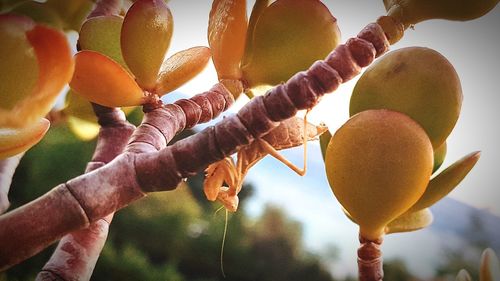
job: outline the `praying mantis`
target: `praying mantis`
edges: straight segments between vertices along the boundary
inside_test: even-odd
[[[212,164],[205,170],[206,176],[204,183],[204,191],[208,200],[221,202],[228,211],[234,212],[237,210],[239,201],[238,194],[241,190],[244,179],[250,169],[259,161],[266,156],[270,155],[284,164],[297,174],[301,176],[305,175],[307,167],[307,141],[316,139],[323,133],[327,131],[327,127],[323,125],[314,125],[308,122],[306,118],[295,117],[282,122],[268,134],[255,140],[236,154],[236,164],[230,155],[221,160]],[[304,146],[303,161],[303,168],[298,167],[283,156],[278,151],[284,149],[295,147],[302,144]],[[223,186],[224,182],[228,186]]]

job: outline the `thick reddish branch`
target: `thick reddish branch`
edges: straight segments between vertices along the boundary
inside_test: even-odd
[[[144,196],[145,192],[174,189],[182,178],[188,177],[203,169],[208,165],[232,154],[255,138],[261,137],[277,126],[279,122],[295,115],[298,110],[310,108],[315,105],[323,94],[334,90],[342,83],[357,75],[362,67],[369,65],[376,57],[388,50],[388,42],[381,27],[376,24],[370,24],[355,38],[348,40],[346,44],[338,47],[323,61],[316,62],[309,70],[297,74],[287,82],[269,91],[266,95],[255,98],[244,107],[237,114],[224,119],[216,125],[186,139],[180,141],[157,152],[141,153],[124,153],[108,164],[97,170],[69,181],[57,187],[37,200],[0,217],[0,270],[24,259],[35,253],[32,249],[41,249],[65,233],[84,227]],[[34,229],[29,221],[42,216],[45,220],[43,229]],[[70,214],[61,212],[61,208],[71,208]],[[37,210],[36,216],[29,216],[33,210]],[[56,219],[47,219],[55,213]],[[35,231],[22,231],[31,228]],[[25,233],[18,237],[17,232]]]
[[[199,123],[208,121],[216,117],[233,103],[232,95],[220,84],[216,84],[210,91],[197,95],[190,99],[182,99],[173,104],[160,107],[146,113],[142,124],[134,131],[134,127],[128,123],[120,110],[94,105],[94,110],[101,128],[98,138],[98,143],[92,160],[87,167],[86,173],[96,169],[112,160],[124,150],[130,136],[135,133],[127,147],[128,150],[140,153],[151,150],[156,151],[165,147],[172,138],[186,127],[190,128]],[[73,280],[89,280],[101,251],[105,243],[113,214],[93,223],[87,228],[69,234],[62,238],[54,254],[37,277],[37,280],[52,280],[59,279],[68,281]]]
[[[20,161],[24,154],[23,153],[4,159],[0,160],[0,214],[4,213],[8,208],[10,204],[8,199],[8,195],[13,176],[16,169]]]
[[[110,223],[112,219],[111,215],[91,223],[89,227],[66,235],[62,238],[52,256],[38,275],[36,280],[89,280],[101,251],[105,243],[107,236]],[[96,104],[92,104],[95,113],[98,121],[101,126],[95,151],[91,161],[87,164],[86,173],[93,171],[105,165],[122,153],[135,127],[127,121],[124,114],[120,109],[104,107]]]
[[[157,151],[165,147],[176,134],[186,129],[194,127],[195,125],[209,121],[215,118],[232,105],[234,101],[230,92],[221,84],[217,82],[209,91],[196,95],[189,99],[181,99],[172,104],[161,106],[145,113],[142,123],[134,133],[126,150],[128,152],[139,153],[152,152]]]
[[[384,276],[383,271],[383,264],[382,253],[380,249],[383,239],[381,238],[373,241],[364,238],[360,236],[360,246],[358,249],[358,263],[359,281],[382,281]]]

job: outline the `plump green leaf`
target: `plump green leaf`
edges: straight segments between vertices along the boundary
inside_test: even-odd
[[[50,123],[47,119],[42,118],[37,121],[32,123],[25,127],[19,128],[0,128],[0,160],[18,154],[27,150],[40,141],[48,130]]]
[[[139,0],[134,3],[128,11],[125,17],[121,33],[121,46],[123,57],[129,68],[136,78],[139,85],[146,90],[151,90],[155,88],[158,73],[163,62],[165,54],[169,46],[173,29],[173,21],[171,13],[168,7],[163,0]]]
[[[78,31],[88,14],[91,10],[93,6],[95,1],[91,0],[47,0],[46,4],[56,11],[62,20],[64,28]]]
[[[384,0],[384,5],[391,16],[395,16],[400,21],[407,26],[418,23],[425,20],[434,19],[442,19],[462,21],[471,20],[483,16],[491,10],[498,4],[499,0],[483,0],[479,1],[475,0],[410,0],[403,1],[397,0]]]
[[[243,77],[251,87],[263,84],[275,85],[289,79],[292,75],[309,67],[314,61],[325,58],[327,54],[335,48],[340,40],[340,33],[335,19],[327,8],[319,0],[278,0],[263,10],[253,26],[253,32],[246,35],[249,40],[242,64]]]
[[[433,173],[439,169],[442,165],[445,159],[445,158],[447,151],[447,144],[445,141],[443,144],[436,149],[434,151],[434,162]]]
[[[90,101],[106,106],[112,107],[129,106],[136,106],[145,103],[145,97],[144,93],[129,73],[117,63],[102,54],[93,51],[83,50],[75,55],[75,70],[74,75],[70,83],[70,87],[77,93],[83,96]]]
[[[212,51],[213,62],[218,74],[219,79],[241,79],[240,62],[242,58],[244,50],[247,27],[246,4],[246,0],[214,0],[209,18],[208,33],[208,39],[209,45]]]
[[[59,14],[50,6],[42,3],[31,1],[28,2],[25,2],[15,7],[12,11],[14,13],[24,15],[29,17],[38,23],[43,23],[48,25],[57,29],[62,29],[64,25],[62,20]]]
[[[350,116],[368,109],[388,109],[401,112],[409,116],[420,124],[427,133],[435,150],[443,143],[451,132],[457,121],[460,113],[462,101],[462,92],[460,80],[453,66],[443,55],[432,49],[421,47],[407,47],[390,52],[372,64],[363,74],[357,82],[350,100]]]
[[[80,30],[78,42],[82,50],[90,50],[98,52],[107,56],[124,67],[127,68],[127,67],[122,55],[120,43],[120,35],[123,22],[123,18],[119,16],[100,16],[91,18],[84,22]]]
[[[431,174],[433,162],[433,153],[431,144],[425,132],[417,123],[407,116],[398,112],[386,110],[368,110],[355,115],[344,124],[333,136],[328,145],[325,162],[326,170],[329,183],[336,198],[360,226],[360,234],[369,239],[376,239],[383,235],[386,225],[407,211],[422,196]]]
[[[409,232],[421,229],[426,227],[430,225],[433,220],[433,216],[430,210],[428,208],[414,212],[408,212],[400,216],[396,219],[391,222],[387,225],[385,230],[386,234],[404,232]]]
[[[324,161],[326,156],[326,151],[331,138],[332,138],[332,136],[329,130],[327,130],[322,134],[321,134],[319,138],[320,142],[320,146],[323,159]]]
[[[158,79],[155,93],[161,96],[174,90],[190,80],[202,71],[206,66],[210,58],[210,49],[206,47],[195,47],[178,52],[166,60],[163,65]]]
[[[431,206],[443,198],[457,186],[465,177],[479,160],[480,152],[473,152],[460,159],[430,180],[425,192],[419,200],[414,204],[410,210],[414,212]]]
[[[25,17],[18,16],[0,15],[0,52],[0,109],[7,110],[12,109],[18,101],[22,100],[26,97],[33,91],[39,76],[39,71],[37,59],[34,50],[26,36],[26,31],[30,30],[34,24],[31,20]]]

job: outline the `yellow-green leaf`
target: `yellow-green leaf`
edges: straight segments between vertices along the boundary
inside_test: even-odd
[[[433,173],[439,169],[443,163],[444,162],[447,151],[447,144],[445,141],[444,143],[434,150],[434,162]]]
[[[319,138],[320,142],[320,146],[323,159],[324,160],[325,160],[327,148],[332,136],[329,130],[327,130],[322,134],[321,134]]]
[[[350,100],[350,115],[369,109],[388,109],[401,112],[409,116],[420,124],[427,133],[436,150],[446,139],[456,124],[461,108],[463,98],[460,80],[453,66],[443,55],[432,49],[421,47],[409,47],[390,52],[372,64],[363,74],[357,82]]]
[[[79,30],[83,22],[91,10],[93,6],[95,1],[89,0],[47,0],[46,4],[54,9],[62,20],[65,29]]]
[[[42,118],[41,119],[25,127],[19,128],[0,128],[0,159],[7,158],[25,151],[30,148],[41,140],[47,131],[51,123],[46,119]]]
[[[387,234],[403,232],[409,232],[421,229],[426,227],[430,225],[433,220],[433,216],[430,210],[428,208],[414,212],[407,212],[397,218],[391,222],[386,226],[385,233]]]
[[[65,114],[90,122],[97,123],[97,119],[91,105],[89,101],[80,94],[76,93],[73,89],[70,89],[66,95],[66,106],[64,109]]]
[[[385,6],[390,15],[396,17],[400,21],[407,26],[418,23],[425,20],[434,19],[443,19],[461,21],[471,20],[483,16],[491,10],[498,4],[499,0],[430,0],[408,0],[404,1],[396,0],[384,0]]]
[[[38,61],[34,50],[26,36],[26,32],[32,29],[34,25],[33,21],[26,17],[10,15],[0,15],[0,53],[0,111],[12,109],[19,101],[24,99],[34,90],[39,76]]]
[[[98,135],[100,128],[100,126],[95,122],[91,122],[76,117],[70,116],[67,121],[69,129],[81,140],[85,141],[89,141],[93,139]]]
[[[493,250],[488,248],[483,253],[481,258],[480,273],[480,281],[499,281],[500,279],[500,262],[497,256]]]
[[[293,74],[306,69],[316,60],[323,59],[336,47],[340,40],[340,33],[335,19],[327,8],[319,0],[277,0],[262,11],[255,24],[253,34],[248,34],[247,39],[251,40],[249,49],[245,50],[244,60],[242,62],[243,77],[251,87],[263,84],[275,85],[289,79]]]
[[[79,35],[78,43],[82,50],[90,50],[98,52],[107,56],[124,67],[127,68],[127,67],[122,55],[120,43],[120,35],[123,22],[123,18],[119,16],[115,16],[102,16],[90,18],[82,25]]]
[[[217,72],[219,79],[240,79],[241,75],[240,64],[244,50],[247,27],[246,4],[246,0],[214,0],[209,16],[208,33],[208,39],[209,45],[212,51],[213,62]]]
[[[480,152],[474,152],[465,156],[447,168],[430,180],[424,194],[421,197],[410,210],[414,212],[431,206],[443,198],[457,186],[465,177],[479,160]]]
[[[157,76],[164,59],[165,54],[169,46],[173,29],[173,21],[171,13],[168,7],[163,0],[139,0],[134,3],[128,11],[124,20],[121,33],[121,46],[123,57],[129,68],[136,78],[139,85],[146,90],[153,90],[156,84]]]
[[[161,96],[174,90],[190,80],[202,71],[206,66],[210,58],[210,49],[206,47],[195,47],[178,52],[166,60],[163,65],[157,83],[155,93]]]
[[[328,180],[334,194],[341,204],[359,225],[361,235],[368,239],[376,239],[383,235],[386,225],[408,210],[423,194],[432,170],[433,158],[433,152],[431,144],[425,132],[417,123],[407,116],[398,112],[386,110],[368,110],[355,115],[344,124],[334,135],[330,141],[327,150],[325,163]]]
[[[38,61],[39,75],[36,85],[32,92],[25,98],[16,103],[14,107],[8,111],[0,111],[1,126],[10,127],[25,127],[43,117],[49,112],[61,90],[70,81],[73,71],[73,62],[69,45],[65,36],[62,32],[53,29],[43,25],[35,25],[32,30],[26,31],[26,36],[32,47]]]
[[[465,269],[461,269],[456,277],[455,281],[472,281],[472,279],[470,275]]]
[[[252,9],[250,17],[248,24],[247,33],[246,32],[247,37],[245,41],[245,50],[242,61],[248,61],[248,56],[253,53],[253,40],[252,36],[253,36],[256,24],[259,18],[262,14],[265,9],[271,4],[272,0],[256,0]]]
[[[112,107],[131,106],[142,105],[145,101],[145,96],[143,91],[137,84],[130,74],[121,66],[106,56],[93,51],[84,50],[75,55],[75,72],[73,78],[70,83],[70,87],[76,92],[80,94],[90,101],[106,106]]]
[[[64,25],[60,16],[53,8],[45,3],[42,3],[31,1],[25,2],[15,7],[12,11],[14,13],[27,16],[34,20],[35,22],[39,23],[43,23],[48,25],[57,29],[62,29]]]

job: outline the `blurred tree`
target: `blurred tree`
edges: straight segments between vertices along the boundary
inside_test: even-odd
[[[469,218],[469,225],[463,235],[464,243],[461,247],[452,248],[450,247],[445,250],[444,254],[445,258],[443,263],[439,265],[436,271],[436,275],[439,277],[445,277],[453,280],[457,274],[461,269],[466,269],[474,280],[479,280],[479,263],[481,254],[486,247],[491,247],[492,243],[486,232],[486,226],[480,214],[475,212],[472,212]]]

